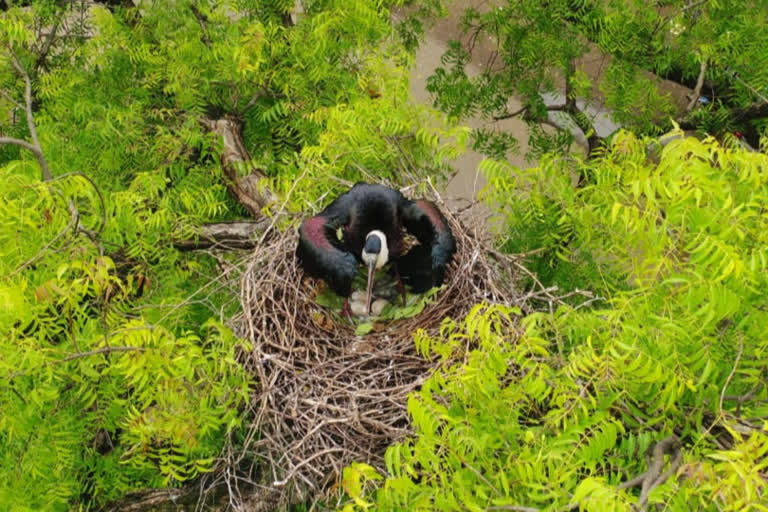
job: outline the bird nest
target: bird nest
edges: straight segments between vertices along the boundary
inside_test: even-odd
[[[253,254],[242,280],[242,314],[237,323],[238,334],[252,343],[252,351],[245,355],[245,364],[259,384],[252,401],[253,419],[241,450],[255,454],[261,461],[261,483],[284,498],[303,499],[314,497],[338,480],[344,466],[354,461],[364,461],[382,470],[384,452],[387,446],[402,439],[410,433],[406,403],[408,395],[419,388],[435,369],[438,362],[419,356],[412,335],[418,328],[437,335],[444,318],[462,319],[475,304],[484,302],[520,305],[530,294],[522,297],[515,286],[517,271],[522,268],[513,258],[498,253],[486,244],[475,223],[466,224],[443,207],[457,242],[457,249],[442,288],[417,315],[406,318],[372,323],[373,329],[361,337],[357,325],[316,301],[322,283],[304,276],[294,256],[297,240],[295,229],[272,230]]]

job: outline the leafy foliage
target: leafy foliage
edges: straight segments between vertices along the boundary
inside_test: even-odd
[[[575,124],[586,136],[593,150],[595,145],[593,120],[578,100],[590,101],[598,90],[612,118],[624,128],[640,134],[657,135],[671,129],[670,116],[689,129],[707,130],[717,136],[735,128],[749,134],[754,143],[764,131],[768,90],[768,40],[762,28],[768,15],[765,4],[733,1],[692,2],[677,0],[660,3],[631,0],[557,0],[548,2],[508,0],[490,9],[466,8],[461,18],[462,39],[451,42],[440,66],[427,81],[437,107],[452,116],[480,115],[487,118],[519,117],[529,124],[529,145],[535,157],[554,150],[562,152],[574,141],[566,124]],[[703,69],[701,94],[709,101],[689,115],[687,105],[676,104],[672,97],[661,90],[659,77],[665,77],[694,88]],[[497,159],[516,148],[510,133],[474,132],[475,148]],[[547,114],[553,111],[565,112],[572,122],[559,122],[555,134],[542,130],[541,124],[553,125]],[[606,67],[590,79],[586,72],[595,53],[606,55]],[[491,55],[481,60],[477,48],[490,39],[485,52]],[[510,107],[513,98],[522,102],[522,110]],[[471,70],[469,65],[480,65],[480,73]],[[747,112],[747,108],[758,105],[762,108]],[[648,72],[658,74],[652,80]]]
[[[244,143],[254,158],[249,163],[265,170],[280,201],[271,207],[303,211],[355,179],[383,179],[401,183],[409,173],[442,172],[445,158],[459,150],[466,133],[407,103],[407,77],[402,67],[411,58],[395,36],[389,18],[390,2],[324,0],[304,3],[305,11],[296,23],[290,15],[294,2],[251,0],[216,2],[185,0],[107,9],[98,5],[76,12],[76,2],[41,2],[30,10],[11,8],[0,20],[0,37],[6,48],[0,60],[2,133],[24,140],[29,136],[17,104],[23,103],[24,83],[12,64],[13,54],[32,79],[32,113],[54,180],[39,183],[36,161],[20,146],[1,146],[0,177],[4,182],[0,234],[0,373],[5,381],[0,398],[0,503],[32,509],[96,508],[135,489],[179,485],[214,467],[226,437],[239,429],[254,381],[238,363],[238,355],[250,348],[224,326],[236,309],[237,256],[179,252],[173,241],[192,238],[201,224],[238,219],[246,212],[228,193],[228,182],[220,166],[221,142],[200,120],[228,117],[241,123]],[[82,23],[78,37],[51,38],[55,50],[39,65],[41,41],[34,28],[68,20],[77,12]]]
[[[589,286],[610,298],[596,309],[562,306],[553,313],[536,313],[519,319],[519,310],[501,305],[479,305],[464,320],[446,320],[440,336],[416,335],[416,344],[425,356],[442,358],[445,364],[408,403],[416,436],[387,450],[386,478],[380,483],[370,469],[355,465],[345,475],[345,490],[355,500],[346,509],[417,510],[560,510],[571,507],[583,510],[632,510],[640,498],[633,488],[621,485],[644,473],[653,444],[672,434],[681,440],[681,465],[643,499],[671,510],[688,510],[691,505],[707,510],[765,510],[767,444],[765,363],[767,318],[763,305],[766,290],[766,227],[762,210],[768,191],[765,156],[690,138],[674,141],[665,148],[657,165],[646,159],[646,141],[622,132],[605,155],[587,164],[549,159],[533,170],[510,169],[504,162],[487,162],[488,192],[516,238],[527,234],[525,212],[538,221],[538,229],[557,231],[566,224],[570,235],[518,240],[553,252],[535,256],[577,271],[572,284]],[[578,165],[588,178],[587,185],[575,190],[565,170]],[[527,192],[518,200],[507,193],[513,187]],[[580,261],[584,253],[592,256],[587,268]]]

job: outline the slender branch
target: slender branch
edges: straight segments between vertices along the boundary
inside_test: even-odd
[[[90,232],[82,226],[79,226],[79,230],[86,233],[89,237],[93,238],[100,235],[105,227],[107,222],[107,211],[104,196],[96,183],[88,176],[82,172],[74,171],[57,176],[54,180],[57,181],[68,177],[75,176],[82,178],[88,182],[96,193],[100,204],[101,214],[101,221],[98,229],[94,232]]]
[[[691,99],[686,109],[689,113],[694,108],[700,96],[708,66],[708,59],[705,57],[703,57],[700,66],[700,72],[694,89],[692,94]]]
[[[24,111],[24,106],[19,102],[14,99],[8,92],[4,90],[0,90],[0,94],[15,106],[20,109]]]
[[[0,137],[0,144],[7,144],[16,145],[24,148],[34,153],[36,157],[40,158],[40,153],[39,148],[29,143],[29,142],[11,137]]]
[[[45,67],[45,61],[51,49],[56,38],[57,32],[61,23],[62,18],[57,18],[57,19],[50,31],[36,60],[34,65],[35,69],[39,69]]]
[[[744,347],[743,335],[740,332],[739,337],[739,347],[735,361],[732,369],[728,376],[724,385],[721,391],[719,401],[719,413],[722,417],[723,411],[723,403],[725,399],[725,395],[728,387],[732,379],[736,372],[740,362],[743,353]]]
[[[10,45],[6,45],[11,57],[11,62],[14,68],[23,79],[25,83],[25,94],[24,92],[26,118],[28,127],[32,141],[31,145],[28,143],[20,144],[18,139],[9,138],[5,138],[5,143],[16,144],[32,151],[35,155],[41,168],[42,176],[43,181],[51,181],[53,177],[43,153],[40,145],[35,125],[32,109],[32,90],[31,81],[29,75],[22,65],[17,56]]]
[[[650,37],[653,38],[658,32],[661,29],[674,18],[688,10],[692,9],[701,5],[708,2],[710,0],[700,0],[684,6],[678,11],[673,14],[663,17],[658,23],[652,32]]]
[[[198,22],[200,26],[202,35],[201,36],[201,40],[206,46],[210,48],[212,44],[211,38],[209,36],[207,27],[208,17],[197,8],[194,4],[190,4],[190,8],[194,16]]]
[[[767,97],[751,85],[738,76],[738,72],[732,70],[726,66],[725,70],[738,82],[745,87],[751,92],[758,97],[765,103],[768,103],[768,97]]]
[[[253,107],[260,98],[264,97],[264,94],[261,92],[257,92],[249,101],[240,111],[240,114],[244,114],[246,112],[252,107]]]
[[[513,112],[509,113],[505,113],[501,115],[497,116],[493,116],[493,120],[497,121],[515,117],[528,111],[528,107],[525,106]],[[567,107],[565,103],[561,105],[552,105],[546,106],[546,111],[565,111]]]
[[[72,354],[71,355],[53,362],[49,364],[60,363],[82,358],[88,357],[92,355],[105,354],[116,352],[141,351],[145,351],[146,347],[122,346],[109,346],[111,347],[106,347],[89,351]]]
[[[146,351],[147,347],[119,346],[110,346],[84,352],[78,352],[70,355],[63,358],[46,362],[42,366],[37,368],[38,369],[62,363],[95,355],[112,353],[113,352]],[[28,374],[32,370],[24,370],[15,372],[8,376],[8,382],[18,377]]]
[[[18,267],[12,272],[4,277],[4,279],[10,279],[27,267],[33,264],[41,258],[44,253],[60,239],[76,226],[79,220],[79,215],[76,209],[72,206],[70,207],[71,215],[70,220],[66,226],[52,239],[33,256]]]

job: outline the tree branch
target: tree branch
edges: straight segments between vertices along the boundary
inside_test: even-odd
[[[196,5],[190,4],[190,8],[194,16],[198,22],[200,26],[202,35],[201,36],[201,40],[206,46],[210,48],[212,46],[212,42],[208,34],[207,25],[208,17],[198,9]]]
[[[645,510],[650,492],[657,487],[663,484],[678,469],[682,462],[682,452],[680,442],[676,436],[672,435],[660,441],[653,447],[652,454],[652,458],[642,484],[641,494],[638,503],[639,510]],[[674,456],[667,471],[662,474],[664,466],[664,455]]]
[[[528,112],[528,108],[529,107],[525,106],[513,112],[509,113],[505,113],[501,115],[497,116],[493,116],[493,120],[496,121],[502,120],[518,116],[519,115]],[[561,105],[550,105],[545,107],[547,111],[566,111],[566,104]]]
[[[257,246],[256,236],[267,228],[268,223],[264,220],[256,222],[240,222],[220,223],[204,225],[199,228],[193,238],[173,241],[174,248],[182,251],[188,251],[212,248],[232,250],[251,250]]]
[[[114,352],[143,351],[147,349],[144,347],[122,346],[111,346],[84,352],[76,353],[53,362],[50,364],[55,364],[92,356],[90,355],[106,354]]]
[[[689,112],[694,108],[700,96],[708,66],[708,60],[706,57],[702,57],[702,60],[700,66],[700,72],[694,89],[689,103],[687,106],[686,111]]]
[[[32,152],[36,157],[40,158],[40,152],[39,148],[33,145],[28,142],[21,139],[17,139],[12,137],[0,137],[0,144],[7,144],[16,145],[24,148]]]
[[[240,123],[230,119],[220,119],[216,120],[202,119],[199,121],[210,130],[222,138],[224,146],[221,157],[223,171],[229,182],[227,185],[231,192],[241,204],[245,208],[256,218],[262,217],[262,208],[274,202],[274,196],[267,185],[267,179],[264,172],[251,164],[251,157],[244,145],[240,131]],[[248,164],[252,172],[245,176],[238,176],[237,166],[242,163]]]
[[[658,32],[662,28],[674,18],[688,10],[692,9],[701,5],[708,2],[710,0],[700,0],[683,6],[680,10],[673,14],[663,17],[652,31],[650,38],[653,38]]]
[[[24,109],[26,114],[27,123],[30,134],[32,140],[31,144],[12,138],[2,138],[1,142],[5,143],[18,145],[32,151],[35,155],[41,168],[42,178],[43,181],[50,181],[53,177],[41,148],[36,130],[32,108],[32,92],[31,81],[29,75],[22,65],[17,56],[10,45],[6,45],[11,57],[11,62],[15,70],[23,79],[25,83],[25,91],[24,95],[25,103]]]
[[[23,263],[12,272],[4,277],[4,279],[9,279],[15,276],[25,268],[33,264],[41,258],[43,254],[59,240],[77,225],[79,221],[79,213],[72,205],[70,209],[71,215],[70,220],[64,228],[32,257]]]
[[[57,32],[59,27],[61,23],[61,18],[57,18],[57,19],[50,31],[42,47],[38,56],[35,61],[34,68],[37,69],[45,68],[45,61],[51,49],[56,38]]]

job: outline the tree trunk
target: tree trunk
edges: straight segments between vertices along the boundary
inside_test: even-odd
[[[230,191],[244,208],[248,210],[255,219],[263,218],[262,209],[274,201],[274,196],[269,188],[267,179],[263,171],[253,166],[251,157],[243,143],[241,133],[241,123],[231,119],[220,119],[216,120],[202,119],[201,123],[214,133],[222,137],[224,145],[221,157],[222,168],[227,179],[227,185]],[[246,176],[239,176],[238,169],[244,167],[250,171]]]

